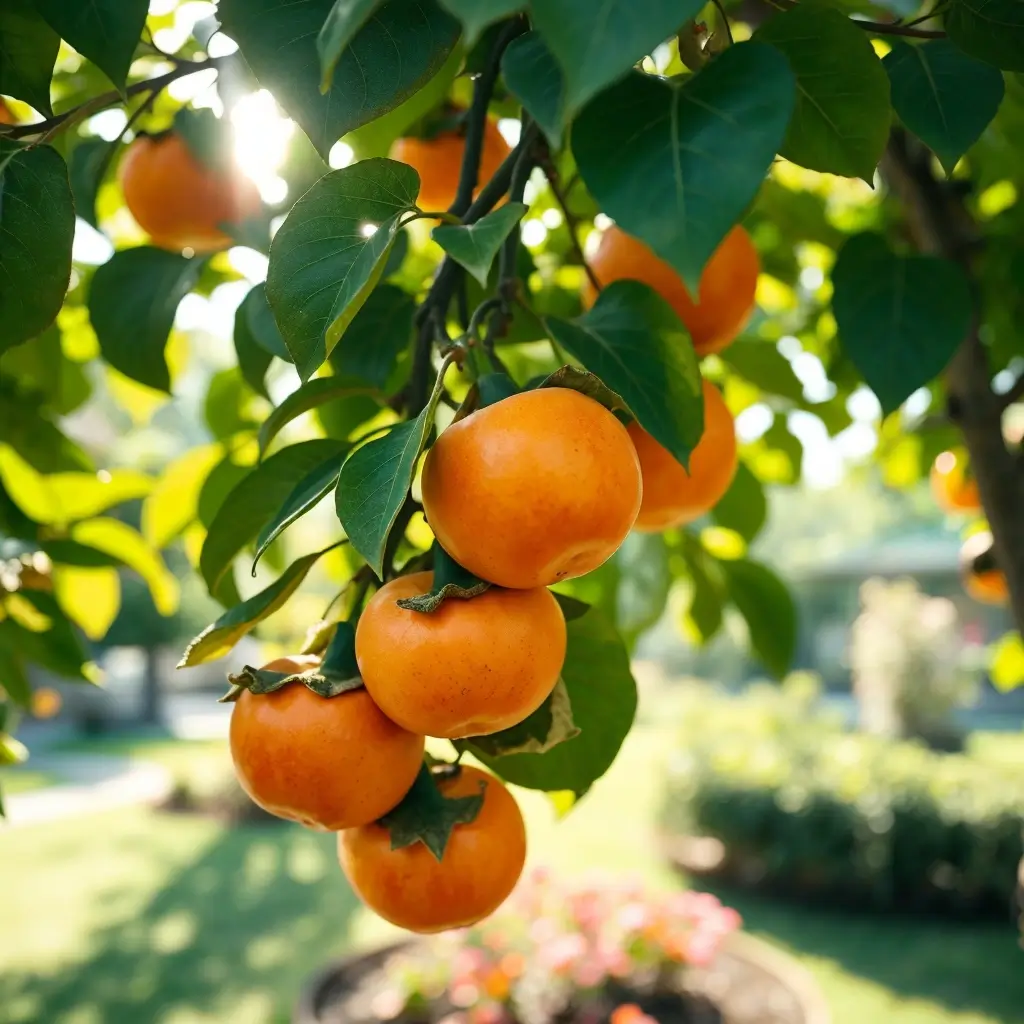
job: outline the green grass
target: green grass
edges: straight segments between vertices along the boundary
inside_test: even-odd
[[[283,825],[226,829],[212,820],[132,809],[12,831],[0,838],[0,877],[18,880],[4,889],[4,928],[0,933],[0,1020],[14,1024],[284,1024],[302,981],[336,954],[395,933],[359,907],[338,872],[331,839]],[[815,975],[833,1008],[834,1024],[1024,1024],[1024,960],[1014,929],[818,912],[724,891],[719,894],[741,910],[751,931],[793,952]],[[633,873],[659,889],[680,884],[658,857],[653,825],[661,795],[659,766],[672,749],[663,706],[631,736],[613,769],[561,823],[543,795],[523,794],[530,835],[530,860],[578,877],[591,869]],[[152,757],[177,771],[205,773],[225,761],[223,744],[118,739],[76,745],[78,750]]]
[[[28,792],[51,786],[63,781],[48,772],[35,770],[25,767],[9,767],[0,769],[0,792],[6,796]]]

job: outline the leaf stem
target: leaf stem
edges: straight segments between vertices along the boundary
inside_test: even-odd
[[[550,150],[545,147],[545,155],[542,159],[542,164],[549,186],[564,217],[570,238],[570,242],[573,253],[583,268],[591,285],[599,294],[602,287],[593,269],[587,261],[578,237],[578,220],[568,206],[568,193],[575,181],[571,181],[563,190],[560,183],[558,170],[551,157]]]

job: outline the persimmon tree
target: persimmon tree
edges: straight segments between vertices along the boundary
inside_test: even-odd
[[[634,533],[594,571],[556,585],[567,628],[566,657],[556,690],[525,722],[486,737],[456,740],[510,783],[581,796],[610,765],[632,722],[636,697],[627,650],[684,580],[686,628],[697,641],[716,635],[730,606],[746,621],[752,650],[771,674],[784,674],[794,652],[796,617],[785,583],[747,551],[766,519],[765,485],[797,482],[803,449],[790,428],[794,412],[816,417],[832,437],[851,425],[847,399],[866,384],[879,403],[877,460],[893,486],[911,486],[945,449],[964,448],[991,534],[980,569],[1002,572],[1017,628],[1024,626],[1024,462],[1005,413],[1024,392],[1024,208],[1016,193],[1024,144],[1024,13],[1023,0],[778,0],[704,4],[697,0],[305,0],[221,0],[213,15],[193,24],[171,5],[138,1],[4,0],[0,19],[0,443],[0,711],[7,722],[31,702],[32,665],[85,681],[94,676],[83,637],[101,638],[118,610],[120,571],[140,573],[164,612],[179,599],[160,552],[181,544],[223,612],[184,652],[184,666],[219,658],[290,600],[314,571],[336,580],[337,598],[294,648],[328,656],[301,680],[334,694],[359,684],[351,626],[382,582],[433,567],[433,590],[407,600],[424,617],[446,601],[472,601],[489,586],[436,544],[423,521],[418,465],[449,423],[538,387],[579,390],[694,475],[709,385],[734,415],[759,405],[767,426],[739,446],[739,464],[701,508],[652,522],[665,531]],[[201,413],[181,433],[197,440],[156,473],[108,463],[65,425],[97,393],[150,408],[195,386],[175,316],[182,299],[242,281],[237,253],[265,253],[267,273],[241,300],[234,323],[235,362],[211,377]],[[262,88],[297,126],[280,167],[281,184],[258,202],[230,150],[231,110]],[[303,517],[324,500],[336,507],[334,535],[317,548],[307,543]],[[102,265],[78,258],[72,244],[85,223],[115,243]],[[492,521],[479,502],[448,492],[445,526]],[[1024,676],[1020,639],[1008,637],[997,653],[999,679],[1009,684]],[[503,545],[530,493],[527,466],[522,490],[505,496]],[[252,669],[235,679],[236,689],[273,690],[285,677]],[[794,368],[812,356],[828,379],[811,398]],[[201,100],[183,104],[179,87],[200,74],[217,81]],[[636,248],[602,254],[594,224]],[[591,486],[570,456],[563,467],[566,489]]]

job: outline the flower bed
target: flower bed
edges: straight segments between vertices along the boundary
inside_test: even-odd
[[[392,948],[333,968],[312,985],[294,1017],[297,1024],[599,1024],[819,1024],[825,1020],[820,1004],[803,975],[785,957],[781,961],[735,934],[740,923],[738,914],[707,893],[688,892],[647,895],[636,885],[610,882],[580,887],[559,887],[544,873],[533,873],[498,913],[474,928]]]

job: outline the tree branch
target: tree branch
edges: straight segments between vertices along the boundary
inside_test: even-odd
[[[123,101],[121,93],[113,90],[95,97],[78,106],[45,120],[31,124],[12,126],[0,126],[0,138],[18,139],[39,136],[38,142],[46,142],[84,118]],[[157,93],[176,80],[201,71],[216,69],[228,58],[218,57],[196,62],[179,62],[176,67],[162,75],[132,84],[125,90],[127,98],[149,91]]]
[[[582,266],[591,285],[598,294],[601,290],[601,285],[593,269],[588,262],[580,244],[578,236],[578,220],[569,208],[567,195],[572,184],[563,189],[560,182],[557,168],[551,158],[549,149],[545,146],[545,156],[542,160],[542,166],[550,188],[563,215],[569,234],[572,251]]]
[[[1024,372],[1022,372],[1011,387],[1004,393],[999,396],[1002,409],[1006,409],[1018,401],[1024,398]]]

